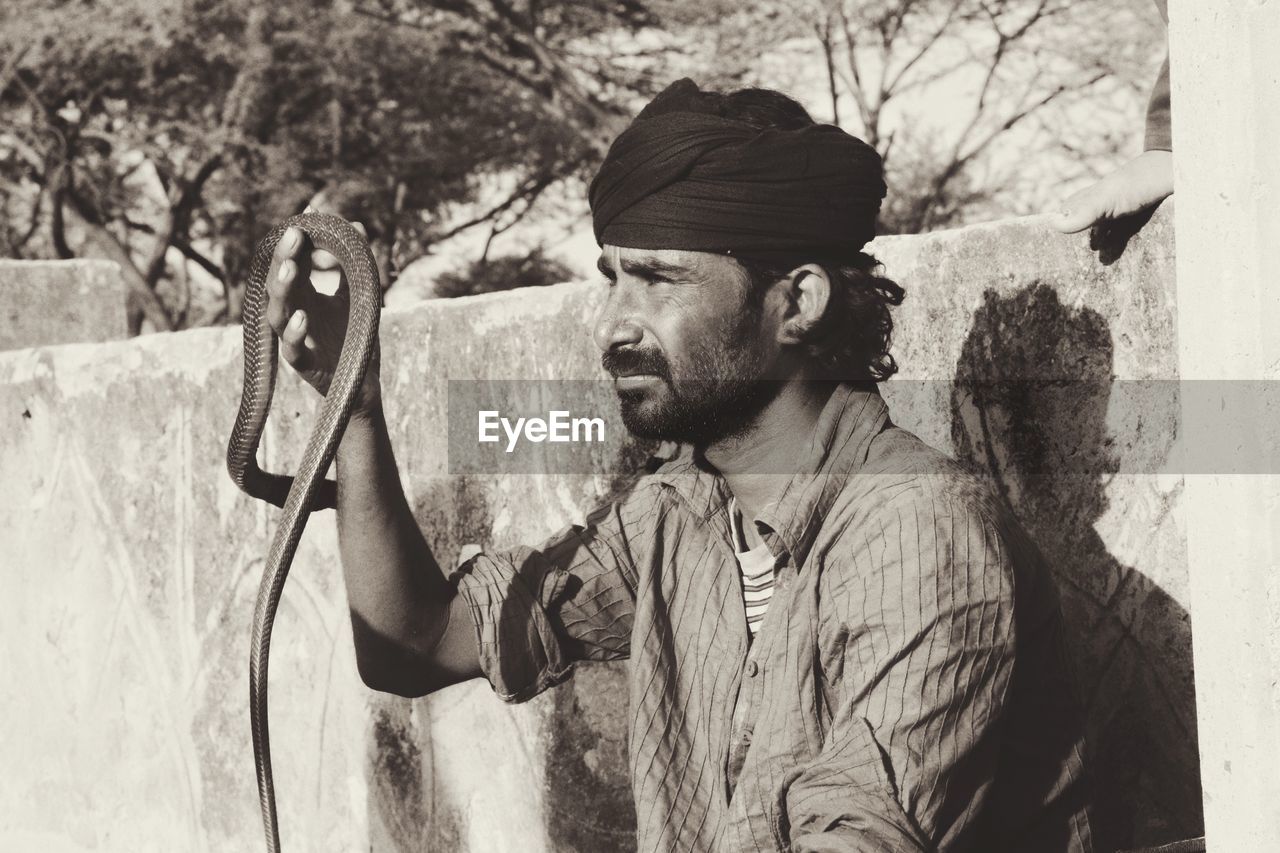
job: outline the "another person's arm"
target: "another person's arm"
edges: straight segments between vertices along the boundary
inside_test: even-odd
[[[1158,204],[1173,193],[1173,178],[1169,69],[1167,50],[1165,60],[1149,97],[1143,153],[1093,184],[1066,199],[1048,220],[1053,227],[1066,233],[1078,232],[1104,221],[1116,219],[1141,212]],[[1167,0],[1155,0],[1162,16],[1167,23]]]

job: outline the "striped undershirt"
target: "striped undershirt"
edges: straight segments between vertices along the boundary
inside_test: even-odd
[[[741,527],[741,520],[735,499],[730,499],[729,513],[734,549],[741,575],[744,604],[749,632],[753,639],[757,634],[774,591],[776,560],[764,542],[753,549],[747,549],[747,542]]]

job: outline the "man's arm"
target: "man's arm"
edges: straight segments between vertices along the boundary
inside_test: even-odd
[[[358,668],[365,684],[377,690],[415,697],[482,674],[470,614],[432,554],[402,491],[382,407],[353,416],[337,454],[338,503],[337,514],[340,551],[351,616]]]
[[[1014,662],[1013,573],[999,533],[969,497],[949,495],[945,483],[934,489],[930,478],[921,478],[921,486],[899,495],[860,524],[851,566],[831,573],[822,597],[830,609],[823,619],[840,621],[841,629],[823,633],[844,638],[841,647],[824,650],[824,668],[835,671],[831,721],[822,752],[804,767],[786,795],[795,853],[945,850],[968,835],[994,781],[1000,740],[1001,716],[1006,704]]]
[[[381,403],[377,358],[372,360],[337,456],[338,497],[337,512],[340,551],[353,626],[357,663],[363,680],[372,688],[408,696],[420,695],[481,674],[472,625],[459,597],[444,576],[413,517],[400,484]],[[333,297],[318,293],[310,282],[311,242],[295,227],[280,237],[269,273],[267,319],[280,340],[282,357],[318,392],[327,393],[346,330],[349,291],[344,280]]]

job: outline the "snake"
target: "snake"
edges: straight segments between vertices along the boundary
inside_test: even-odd
[[[284,219],[258,245],[252,260],[242,308],[244,374],[242,398],[227,449],[227,468],[235,484],[247,494],[283,509],[264,566],[253,618],[250,654],[250,719],[258,789],[268,852],[277,853],[281,848],[270,753],[267,694],[269,653],[274,620],[290,566],[311,512],[337,506],[337,484],[325,477],[351,413],[376,345],[381,299],[379,275],[368,242],[358,230],[338,216],[309,212]],[[317,248],[333,254],[345,274],[349,291],[348,323],[340,356],[295,476],[267,473],[257,466],[256,455],[272,399],[278,360],[278,341],[267,321],[267,278],[276,244],[290,226],[300,228]]]

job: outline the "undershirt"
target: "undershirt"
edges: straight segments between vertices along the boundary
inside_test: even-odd
[[[728,507],[735,555],[739,564],[747,622],[750,636],[754,639],[762,622],[774,590],[776,559],[763,542],[754,549],[746,549],[746,540],[741,527],[741,521],[735,498],[731,499]]]

